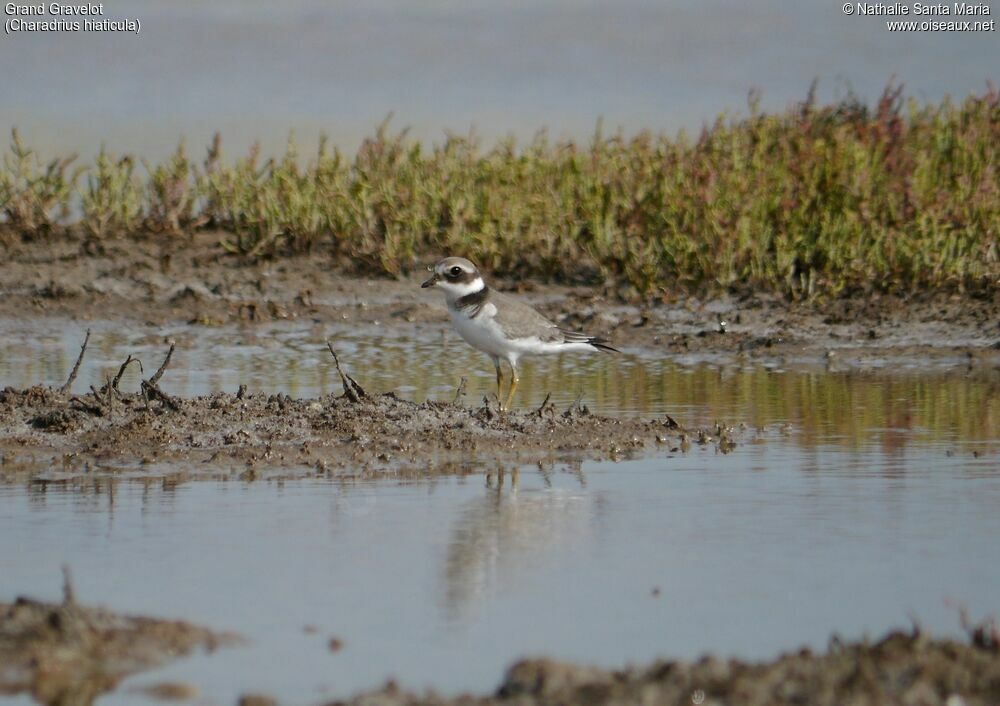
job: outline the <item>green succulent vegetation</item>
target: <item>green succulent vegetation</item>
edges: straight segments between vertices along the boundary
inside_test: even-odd
[[[44,235],[50,232],[68,215],[75,186],[83,170],[80,166],[72,169],[76,156],[53,160],[45,165],[41,164],[34,152],[24,147],[16,129],[12,131],[10,150],[3,158],[3,167],[0,173],[0,215],[6,228],[27,237]]]
[[[510,139],[486,146],[473,137],[452,136],[430,148],[383,123],[352,157],[322,141],[315,156],[305,160],[292,140],[282,158],[262,160],[258,149],[232,163],[224,160],[218,137],[201,163],[189,159],[183,145],[164,164],[147,164],[139,175],[134,158],[101,152],[94,165],[75,169],[72,157],[42,164],[14,133],[0,173],[0,239],[82,234],[89,238],[142,237],[155,233],[180,237],[201,228],[219,232],[220,246],[237,257],[274,257],[321,250],[361,273],[395,275],[405,273],[444,253],[466,255],[496,273],[564,281],[608,281],[635,295],[655,296],[661,289],[705,290],[759,288],[801,297],[881,290],[897,292],[938,289],[976,294],[994,293],[1000,280],[1000,90],[932,104],[904,99],[901,87],[889,86],[874,107],[853,98],[818,106],[812,94],[802,103],[776,115],[761,112],[752,98],[747,116],[721,116],[695,136],[645,133],[605,136],[599,128],[588,144],[552,141],[543,131],[525,145]]]

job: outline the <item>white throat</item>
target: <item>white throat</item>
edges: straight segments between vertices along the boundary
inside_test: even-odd
[[[452,308],[458,299],[465,296],[482,291],[486,286],[482,277],[479,277],[467,283],[461,283],[439,282],[439,287],[444,290],[447,304]]]

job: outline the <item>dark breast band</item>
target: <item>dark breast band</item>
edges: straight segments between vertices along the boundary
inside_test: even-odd
[[[477,316],[488,299],[489,295],[489,287],[484,283],[483,288],[475,292],[470,293],[455,300],[455,305],[458,310],[467,311],[472,319]]]

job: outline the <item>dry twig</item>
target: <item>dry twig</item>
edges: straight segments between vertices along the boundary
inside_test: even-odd
[[[168,352],[163,362],[159,368],[149,380],[148,383],[155,386],[158,381],[162,376],[170,362],[175,348],[175,343],[171,342]]]
[[[562,415],[565,418],[570,418],[577,414],[586,414],[588,410],[585,405],[582,404],[582,392],[580,392],[575,399],[564,412]]]
[[[163,362],[159,368],[149,380],[142,380],[140,386],[143,394],[146,398],[147,402],[151,399],[156,399],[172,410],[179,411],[180,407],[174,399],[162,391],[156,384],[168,366],[175,348],[175,344],[171,342],[170,347]]]
[[[541,405],[537,408],[536,413],[538,417],[542,417],[545,413],[554,414],[555,410],[554,404],[550,404],[551,392],[547,392],[546,396]]]
[[[117,392],[119,391],[118,386],[121,379],[128,365],[134,362],[139,364],[140,374],[144,373],[142,364],[140,360],[136,358],[133,358],[130,353],[127,358],[120,367],[111,384],[111,387]]]
[[[460,381],[460,383],[456,391],[455,396],[453,401],[453,405],[458,405],[460,401],[466,394],[467,378],[463,376]]]
[[[65,384],[58,390],[62,393],[65,393],[69,391],[78,374],[89,340],[90,334],[90,329],[87,329],[85,339],[83,343],[78,357]]]
[[[341,366],[337,355],[329,340],[327,346],[333,357],[337,371],[341,378],[343,387],[345,394],[351,402],[357,403],[362,398],[367,396],[366,391],[350,376],[344,372]]]
[[[143,380],[141,383],[142,390],[147,399],[157,399],[173,411],[179,411],[180,407],[174,399],[159,389],[157,385],[149,381]]]

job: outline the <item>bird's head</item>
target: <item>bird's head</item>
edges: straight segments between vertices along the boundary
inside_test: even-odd
[[[482,290],[485,284],[477,267],[470,261],[464,258],[454,257],[448,257],[437,263],[432,269],[432,275],[421,284],[421,288],[437,287],[443,290],[447,298],[452,301],[463,296]]]

